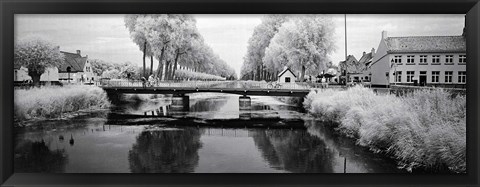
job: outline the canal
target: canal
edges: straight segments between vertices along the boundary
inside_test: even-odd
[[[162,96],[145,99],[133,99],[134,102],[119,104],[106,111],[85,112],[73,118],[65,119],[34,121],[29,127],[17,128],[15,135],[15,159],[14,164],[15,172],[88,173],[246,173],[396,173],[405,171],[397,168],[395,161],[382,155],[372,153],[368,149],[355,145],[354,140],[340,136],[327,124],[315,120],[303,112],[301,107],[287,102],[283,99],[265,96],[251,97],[252,105],[249,110],[239,109],[239,95],[204,93],[190,95],[189,111],[178,111],[171,107],[171,98]]]

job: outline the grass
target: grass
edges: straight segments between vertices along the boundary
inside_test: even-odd
[[[106,108],[110,106],[106,93],[101,88],[93,86],[75,86],[56,87],[48,87],[34,88],[27,90],[15,90],[14,95],[14,112],[15,118],[21,121],[40,118],[58,118],[64,113],[74,112],[87,109],[97,109]]]
[[[358,145],[369,147],[373,152],[381,152],[391,156],[398,160],[400,166],[410,171],[416,168],[424,168],[430,170],[443,170],[447,169],[453,172],[462,173],[466,172],[466,96],[452,96],[449,92],[442,89],[416,91],[404,97],[396,97],[392,95],[376,95],[372,90],[358,86],[344,91],[323,90],[317,93],[313,92],[309,93],[305,99],[304,106],[310,113],[322,120],[334,122],[339,125],[335,128],[342,134],[356,139]]]

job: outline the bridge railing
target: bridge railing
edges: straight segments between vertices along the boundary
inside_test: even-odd
[[[180,81],[168,81],[152,82],[148,82],[144,85],[143,81],[133,80],[100,80],[100,87],[153,87],[176,88],[220,88],[243,89],[258,89],[279,90],[283,90],[287,89],[291,90],[298,89],[306,89],[315,88],[310,85],[305,83],[278,83],[259,81]]]

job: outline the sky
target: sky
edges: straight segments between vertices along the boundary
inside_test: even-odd
[[[16,14],[15,19],[15,40],[31,36],[40,36],[60,46],[60,50],[69,52],[82,51],[82,56],[88,55],[89,59],[98,59],[115,63],[121,63],[129,61],[141,66],[143,55],[138,46],[132,42],[128,30],[124,27],[123,15],[119,14],[112,15],[70,14],[66,15],[54,14]],[[346,14],[347,34],[347,53],[360,59],[364,51],[368,53],[373,48],[377,49],[381,38],[381,31],[386,30],[389,36],[406,36],[461,35],[464,27],[464,14],[436,15],[429,14],[415,15],[390,15]],[[239,74],[247,50],[248,40],[251,36],[255,27],[260,23],[263,15],[235,14],[213,15],[203,14],[194,16],[197,21],[197,27],[208,45]],[[334,64],[345,59],[345,15],[327,15],[332,17],[335,28],[334,38],[337,49],[328,56]]]

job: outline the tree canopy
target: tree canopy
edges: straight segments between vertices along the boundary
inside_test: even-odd
[[[19,41],[15,44],[14,55],[14,62],[15,66],[22,66],[28,68],[28,75],[32,77],[33,83],[38,86],[40,82],[40,76],[44,73],[47,68],[52,67],[59,67],[64,60],[64,55],[60,52],[59,47],[54,44],[47,41],[41,38],[35,37],[26,38]]]
[[[208,45],[206,45],[196,26],[196,21],[191,15],[179,14],[145,14],[143,15],[127,15],[125,18],[125,26],[129,29],[132,40],[140,46],[140,50],[144,50],[142,46],[147,48],[144,56],[154,56],[158,63],[157,69],[155,75],[163,80],[168,80],[179,79],[176,72],[179,66],[183,67],[193,72],[200,72],[225,77],[236,77],[235,73],[232,68],[228,66],[226,62],[219,58]],[[153,71],[153,61],[151,68]],[[181,74],[186,74],[183,70]]]
[[[255,28],[255,31],[250,39],[241,74],[241,79],[266,80],[274,80],[278,72],[286,66],[290,67],[295,72],[300,73],[300,80],[304,79],[305,74],[317,74],[321,71],[326,69],[329,61],[328,56],[335,49],[334,42],[334,28],[333,23],[330,17],[326,15],[295,15],[286,17],[282,15],[269,15],[263,19],[261,24]]]

